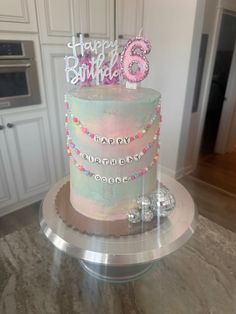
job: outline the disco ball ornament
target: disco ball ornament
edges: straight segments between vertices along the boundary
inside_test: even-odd
[[[141,214],[139,209],[135,208],[131,210],[130,210],[127,215],[128,221],[131,223],[135,224],[140,222],[141,220]]]
[[[151,203],[149,198],[144,196],[140,196],[139,198],[138,196],[137,202],[139,209],[144,210],[148,210],[151,204]]]
[[[142,210],[141,214],[141,218],[143,222],[148,222],[152,221],[153,217],[154,219],[154,214],[152,210],[150,209],[146,209],[148,210]]]
[[[174,196],[170,193],[169,189],[162,184],[161,184],[158,189],[157,191],[153,192],[150,196],[151,205],[150,206],[155,216],[166,217],[170,215],[170,214],[174,209],[176,204]]]

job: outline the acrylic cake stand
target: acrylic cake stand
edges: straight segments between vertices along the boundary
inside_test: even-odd
[[[155,229],[140,234],[129,236],[124,236],[117,238],[86,235],[67,227],[57,214],[55,208],[55,198],[60,189],[69,179],[69,177],[64,178],[56,183],[50,190],[42,203],[40,213],[40,225],[42,230],[46,236],[54,245],[58,249],[70,255],[79,259],[83,268],[92,275],[100,279],[116,282],[121,282],[131,280],[140,276],[148,270],[153,264],[157,260],[166,256],[184,245],[194,232],[196,227],[196,221],[197,215],[193,201],[190,195],[184,187],[175,180],[162,174],[159,179],[171,192],[174,196],[176,201],[176,205],[175,209],[168,218],[161,220],[159,225]]]

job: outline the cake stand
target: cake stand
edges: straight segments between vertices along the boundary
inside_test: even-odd
[[[58,249],[80,260],[82,267],[93,276],[99,279],[115,282],[121,282],[136,279],[150,269],[154,262],[166,256],[184,245],[194,232],[196,225],[197,215],[193,201],[190,195],[182,185],[168,176],[162,175],[159,179],[171,192],[174,196],[176,201],[176,207],[169,217],[159,220],[156,228],[139,234],[119,237],[105,237],[83,234],[70,228],[61,220],[56,211],[55,206],[55,199],[58,192],[61,188],[69,179],[69,177],[64,178],[57,182],[49,191],[41,205],[40,214],[40,225],[42,230],[46,236],[54,245]]]

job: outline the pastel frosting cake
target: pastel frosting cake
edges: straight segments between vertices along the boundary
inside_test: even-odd
[[[102,85],[90,87],[75,88],[66,95],[66,127],[68,155],[70,156],[70,201],[75,211],[89,218],[101,221],[108,221],[127,220],[127,213],[136,206],[137,198],[141,195],[148,195],[156,189],[158,149],[160,114],[160,93],[154,90],[145,88],[129,89],[119,85],[108,86]]]

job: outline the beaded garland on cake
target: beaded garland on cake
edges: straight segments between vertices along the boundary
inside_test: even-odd
[[[70,148],[67,152],[69,157],[73,164],[77,167],[79,171],[83,172],[84,175],[94,178],[97,181],[104,183],[114,184],[115,183],[119,184],[122,183],[126,183],[134,180],[145,175],[153,166],[157,161],[159,156],[159,152],[155,154],[153,159],[149,165],[149,166],[134,172],[129,176],[121,177],[107,177],[96,174],[91,171],[87,169],[82,165],[78,164],[78,163],[72,154]]]
[[[117,158],[112,158],[110,159],[106,157],[99,157],[90,155],[81,151],[76,145],[73,141],[70,135],[68,127],[68,117],[66,114],[65,123],[66,127],[67,145],[67,151],[70,150],[74,151],[74,153],[83,159],[91,163],[95,163],[98,165],[108,165],[113,166],[120,165],[122,166],[128,163],[132,163],[133,162],[138,161],[146,154],[148,150],[152,148],[160,133],[160,128],[158,127],[155,132],[155,134],[152,141],[147,144],[141,151],[137,153],[132,156],[127,156],[116,159]],[[159,142],[158,145],[159,147]]]
[[[122,144],[128,144],[134,140],[142,138],[147,131],[152,127],[152,125],[160,112],[160,103],[156,106],[154,114],[150,120],[143,129],[138,131],[135,135],[119,137],[114,138],[113,136],[109,138],[105,136],[98,135],[88,130],[88,128],[82,124],[78,117],[73,114],[71,110],[67,101],[65,101],[65,106],[66,110],[68,110],[70,116],[74,124],[80,127],[81,131],[88,136],[92,140],[98,143],[103,144],[108,144],[112,145],[117,144],[121,145]],[[160,117],[160,121],[158,122],[161,122],[161,114]]]

